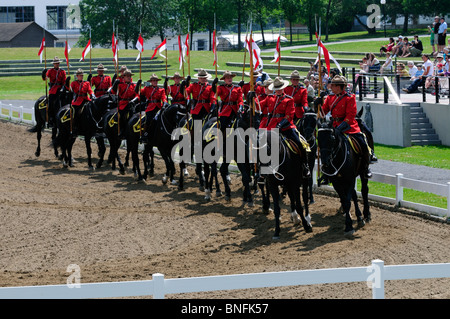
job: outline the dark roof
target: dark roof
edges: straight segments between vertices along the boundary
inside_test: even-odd
[[[38,27],[42,29],[41,25],[40,27],[36,22],[21,22],[19,23],[0,23],[0,42],[8,42],[12,40],[18,35],[29,27],[34,24]],[[52,36],[56,40],[57,38],[52,34],[47,31],[46,32],[46,36]]]

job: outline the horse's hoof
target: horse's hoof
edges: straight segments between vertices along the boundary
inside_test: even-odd
[[[365,223],[370,223],[371,221],[371,217],[368,217],[364,218]]]
[[[69,164],[70,167],[74,167],[75,166],[71,161]]]
[[[226,179],[229,185],[232,185],[232,181],[230,175],[228,175],[227,174]]]
[[[216,197],[221,197],[223,195],[221,191],[216,191]]]
[[[179,183],[175,180],[172,180],[171,183],[171,185],[176,185]]]
[[[40,155],[40,152],[37,152],[36,150],[35,155],[37,157],[41,156]]]
[[[292,211],[294,212],[291,212],[291,221],[292,221],[294,225],[296,225],[300,224],[301,221],[299,216],[297,212],[296,211]]]
[[[361,228],[365,226],[365,222],[363,218],[358,218],[357,223],[358,223],[358,227]]]
[[[279,240],[280,239],[280,235],[274,235],[272,238],[272,240]]]
[[[187,169],[184,169],[183,172],[184,176],[187,177],[189,176],[189,173]]]
[[[63,155],[59,155],[58,159],[61,160],[63,160]]]
[[[344,236],[347,238],[353,238],[353,236],[355,232],[355,231],[353,228],[352,230],[344,232]]]
[[[199,189],[201,191],[205,191],[205,190],[204,186],[200,186]]]
[[[63,162],[63,168],[68,168],[68,164],[65,162]]]
[[[310,205],[315,203],[314,199],[310,199],[309,204]]]
[[[168,177],[166,176],[165,175],[162,179],[163,184],[166,184],[168,180]]]
[[[247,201],[248,208],[249,207],[254,207],[254,203],[251,199],[251,201]]]
[[[125,169],[123,168],[122,167],[119,171],[119,172],[121,175],[125,175]]]
[[[225,195],[225,197],[224,197],[227,202],[230,202],[231,200],[231,196],[229,195]]]
[[[95,167],[91,165],[89,166],[89,170],[94,171],[95,171]]]
[[[184,191],[184,187],[183,187],[179,185],[178,187],[178,191]]]
[[[313,231],[313,230],[311,225],[308,225],[304,226],[304,229],[306,233],[312,233]]]

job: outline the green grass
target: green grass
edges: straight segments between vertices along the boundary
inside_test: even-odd
[[[446,197],[440,196],[430,193],[418,191],[412,189],[404,188],[403,191],[403,200],[445,209],[447,208],[447,201]],[[368,188],[369,186],[369,193],[371,194],[395,199],[395,186],[381,183],[377,182],[369,181]],[[359,192],[361,189],[361,184],[359,178],[357,186]]]
[[[375,144],[375,153],[379,159],[387,160],[396,162],[400,162],[419,165],[425,165],[425,166],[443,169],[450,169],[450,147],[446,146],[437,146],[433,145],[404,147],[394,146],[388,146],[379,144]]]

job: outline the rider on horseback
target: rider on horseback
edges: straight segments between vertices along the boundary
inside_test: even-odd
[[[185,90],[186,94],[186,98],[191,106],[190,112],[194,120],[203,120],[210,112],[212,108],[214,109],[217,102],[216,98],[211,85],[206,81],[212,76],[203,69],[199,69],[198,73],[194,76],[198,78],[198,83],[191,83]]]
[[[289,82],[284,80],[280,77],[277,77],[272,84],[269,85],[268,89],[274,91],[275,95],[269,95],[265,100],[260,103],[263,110],[267,108],[268,119],[266,127],[259,127],[269,130],[276,128],[280,129],[280,133],[296,144],[302,159],[302,169],[303,177],[308,178],[310,174],[307,157],[307,153],[309,150],[309,145],[300,134],[297,130],[293,122],[295,113],[294,100],[290,97],[284,94],[284,88],[286,88]],[[251,92],[249,98],[252,99]]]
[[[98,97],[103,96],[108,90],[112,85],[111,77],[108,75],[104,75],[104,71],[108,70],[100,63],[97,68],[96,70],[98,74],[97,76],[92,77],[91,82],[91,86],[95,87],[94,92],[95,96]]]
[[[166,94],[165,89],[158,87],[158,83],[161,79],[155,74],[152,74],[149,80],[152,86],[145,86],[141,91],[141,99],[144,103],[146,100],[147,106],[145,110],[146,114],[146,119],[144,129],[144,133],[142,136],[141,141],[145,143],[148,141],[149,132],[152,132],[152,124],[154,121],[154,119],[158,112],[162,111],[162,109],[168,106]]]
[[[54,116],[59,108],[60,107],[56,105],[59,98],[60,92],[61,87],[65,84],[66,80],[66,72],[62,69],[59,68],[60,64],[60,59],[55,55],[53,62],[53,68],[48,70],[46,69],[43,70],[42,75],[43,80],[49,79],[49,86],[50,86],[48,102],[49,112],[49,127],[53,126]]]
[[[331,82],[331,89],[333,93],[327,96],[322,106],[322,115],[331,116],[333,120],[333,126],[338,133],[350,135],[356,139],[361,147],[361,157],[364,170],[364,174],[366,178],[371,178],[372,174],[369,167],[370,159],[370,155],[372,151],[367,142],[365,136],[361,131],[355,118],[357,113],[357,109],[355,96],[346,92],[347,82],[344,76],[336,75]],[[322,98],[318,97],[315,102],[316,107],[320,104],[322,104]]]
[[[233,122],[235,118],[240,107],[242,107],[244,103],[243,104],[242,88],[239,86],[232,83],[233,79],[236,75],[229,71],[225,71],[221,79],[226,83],[217,87],[217,96],[220,97],[220,110],[218,110],[219,120],[219,125],[220,129],[225,137],[226,130]],[[213,82],[213,87],[214,91],[216,91],[214,83]],[[214,109],[211,109],[211,112],[214,112]]]
[[[140,84],[141,83],[136,84],[132,82],[132,75],[135,75],[128,69],[123,72],[123,82],[119,82],[121,81],[117,79],[112,88],[112,94],[118,94],[118,108],[119,124],[118,122],[120,132],[119,136],[120,140],[126,136],[127,122],[129,116],[130,108],[130,103],[135,103],[139,101],[139,95],[136,91]]]
[[[90,85],[89,81],[83,81],[83,76],[84,72],[80,67],[76,73],[77,80],[72,82],[70,86],[71,90],[74,94],[73,97],[72,106],[74,110],[73,123],[74,128],[72,133],[76,136],[78,132],[81,120],[81,116],[82,110],[87,101],[91,101],[91,98],[95,98],[95,96]]]
[[[285,94],[293,98],[294,100],[295,111],[294,122],[295,123],[303,117],[305,111],[308,107],[307,93],[307,89],[301,85],[299,85],[300,75],[298,71],[294,70],[291,74],[290,78],[291,84],[284,89]]]
[[[169,79],[173,79],[175,83],[169,86],[168,86],[167,90],[168,96],[170,96],[172,100],[170,104],[177,104],[186,105],[186,99],[183,93],[184,93],[182,89],[181,80],[184,79],[180,74],[179,72],[175,72],[173,76],[171,78],[167,78],[166,81]]]

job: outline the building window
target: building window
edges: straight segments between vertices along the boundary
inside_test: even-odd
[[[66,12],[67,6],[48,6],[46,7],[47,11],[47,29],[52,30],[61,30],[66,29]]]
[[[23,7],[0,7],[0,23],[7,23],[26,22],[30,22],[35,21],[34,7],[30,6],[26,7],[22,6]]]

